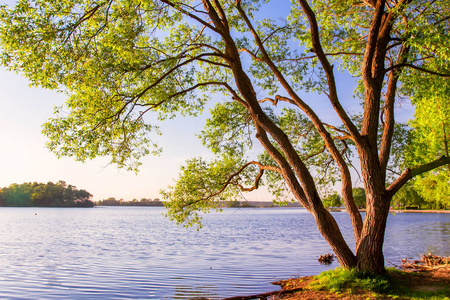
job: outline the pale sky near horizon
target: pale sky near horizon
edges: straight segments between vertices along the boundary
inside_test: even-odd
[[[206,117],[202,115],[199,119],[181,118],[165,122],[161,128],[164,135],[154,138],[164,150],[160,156],[149,156],[143,159],[139,174],[118,169],[113,165],[108,166],[108,158],[96,159],[85,163],[77,162],[70,158],[57,159],[45,146],[46,139],[41,133],[43,123],[52,116],[54,106],[62,105],[66,95],[55,92],[34,87],[30,87],[27,79],[0,66],[0,136],[2,140],[0,151],[0,187],[6,187],[13,183],[58,181],[63,180],[94,195],[94,200],[99,200],[111,197],[128,200],[146,198],[160,198],[158,191],[173,183],[178,174],[180,165],[187,159],[197,156],[211,157],[210,152],[202,147],[200,140],[194,134],[200,131]],[[341,98],[346,99],[344,105],[347,110],[354,111],[358,109],[359,105],[355,100],[351,99],[353,83],[340,85]],[[314,101],[310,104],[321,110],[319,113],[326,122],[328,118],[335,118],[328,101],[321,101],[313,97]],[[259,201],[270,201],[271,197],[266,192],[255,192],[247,195],[247,199]],[[412,113],[411,107],[405,103],[406,110],[396,110],[402,114],[401,120],[405,121]],[[348,76],[340,80],[353,80]],[[7,0],[0,3],[10,3],[14,1]]]
[[[121,169],[113,165],[108,165],[108,158],[96,159],[85,163],[77,162],[69,157],[58,159],[45,146],[46,139],[41,132],[43,123],[52,116],[54,106],[58,106],[64,103],[65,95],[57,92],[29,86],[29,81],[25,78],[0,66],[0,136],[2,140],[0,151],[0,188],[8,186],[13,183],[34,182],[43,182],[64,180],[80,189],[84,189],[93,194],[95,200],[101,200],[109,197],[122,198],[128,200],[146,198],[160,198],[159,191],[172,184],[177,177],[180,167],[187,159],[198,156],[211,157],[211,153],[203,148],[199,139],[194,135],[202,129],[206,117],[202,116],[196,119],[190,118],[180,118],[165,122],[161,130],[164,134],[155,138],[159,145],[163,150],[160,156],[148,156],[144,158],[138,174]],[[258,191],[246,194],[247,199],[258,201],[271,201],[270,196],[265,192]],[[0,4],[6,4],[13,7],[16,0],[0,0]]]
[[[164,135],[156,138],[164,149],[163,153],[158,157],[149,156],[145,158],[138,174],[117,169],[114,165],[108,165],[108,158],[96,159],[85,163],[77,162],[70,158],[57,159],[45,146],[46,139],[41,132],[43,123],[52,116],[54,106],[64,103],[65,95],[56,92],[34,87],[30,87],[27,79],[0,67],[0,136],[2,140],[0,151],[0,187],[6,187],[13,183],[34,182],[43,182],[64,180],[80,189],[85,189],[94,195],[95,201],[110,197],[122,198],[126,200],[159,197],[158,190],[172,183],[172,179],[177,177],[179,166],[188,158],[197,156],[204,151],[199,140],[194,136],[193,127],[199,126],[201,120],[185,119],[179,119],[175,122],[167,122],[163,129]]]

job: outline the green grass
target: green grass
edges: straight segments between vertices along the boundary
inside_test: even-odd
[[[397,270],[393,268],[388,269],[387,275],[376,275],[360,272],[355,269],[348,269],[339,268],[324,272],[314,278],[316,279],[309,287],[317,290],[327,290],[338,294],[342,293],[351,294],[359,294],[364,293],[369,294],[374,297],[380,297],[387,296],[394,299],[407,299],[420,300],[424,299],[435,300],[450,300],[450,287],[444,285],[435,290],[429,291],[420,291],[416,290],[411,287],[410,280],[415,274],[408,273]]]
[[[336,269],[324,272],[316,277],[317,281],[312,284],[311,288],[328,290],[334,292],[349,292],[354,293],[361,290],[379,293],[384,293],[388,291],[390,284],[387,276],[373,275],[360,272],[355,269],[350,269],[336,268]]]

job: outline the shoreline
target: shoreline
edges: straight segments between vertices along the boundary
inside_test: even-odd
[[[382,292],[375,292],[369,289],[350,289],[346,291],[334,291],[323,288],[315,288],[319,282],[318,277],[320,275],[305,276],[272,282],[275,286],[277,285],[281,288],[274,291],[251,295],[236,296],[224,298],[220,300],[254,300],[258,299],[299,300],[327,300],[332,299],[353,300],[400,299],[421,299],[425,296],[435,296],[436,300],[440,299],[444,300],[449,298],[442,295],[448,295],[448,287],[450,282],[449,267],[443,265],[442,269],[408,270],[404,269],[391,272],[389,277],[391,286],[388,291]]]
[[[388,212],[393,213],[448,213],[446,214],[450,213],[450,210],[391,210]]]
[[[390,213],[445,213],[443,214],[448,213],[446,214],[450,213],[450,210],[405,210],[393,209],[388,212]]]
[[[401,209],[391,209],[390,208],[389,213],[397,214],[398,213],[438,213],[449,214],[450,212],[450,210],[434,210],[428,209],[424,210],[408,209],[403,210]],[[337,209],[331,209],[328,211],[333,212],[346,212],[346,209],[343,209],[339,208]],[[358,209],[359,212],[366,212],[366,209]]]

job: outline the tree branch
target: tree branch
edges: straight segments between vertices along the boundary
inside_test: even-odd
[[[228,22],[227,17],[219,1],[217,0],[212,0],[213,2],[217,12],[220,17],[221,22],[223,25],[226,31],[229,31],[229,26]],[[207,2],[209,2],[208,0]]]
[[[275,99],[268,98],[268,97],[258,101],[259,103],[263,103],[267,101],[272,103],[275,107],[277,105],[279,101],[282,101],[290,103],[296,105],[296,104],[292,99],[278,95],[277,96],[276,94]]]
[[[262,59],[257,57],[256,54],[255,54],[248,49],[247,48],[246,48],[239,49],[239,52],[246,52],[256,61],[265,61]]]
[[[204,56],[210,56],[211,54],[204,53],[197,56],[189,59],[177,64],[177,65],[170,69],[160,77],[153,83],[147,87],[140,93],[133,98],[137,99],[140,98],[148,91],[159,84],[161,82],[168,76],[178,69],[185,65],[186,65],[192,62],[200,59]],[[216,54],[212,54],[214,55],[216,55]]]
[[[162,0],[160,1],[166,4],[179,11],[195,20],[204,26],[214,31],[214,32],[218,32],[217,28],[216,28],[212,26],[201,18],[183,9],[176,4],[171,1],[166,0]]]
[[[260,180],[262,176],[264,173],[264,169],[260,169],[260,171],[255,179],[254,184],[252,187],[247,188],[238,183],[235,183],[235,185],[239,187],[241,191],[245,191],[248,192],[252,191],[256,189],[258,189]]]
[[[326,147],[325,143],[322,148],[318,151],[315,153],[313,153],[302,158],[305,162],[306,161],[309,159],[322,153],[325,152],[326,148]],[[333,159],[332,161],[334,161]]]
[[[319,30],[316,18],[314,13],[306,0],[298,0],[308,18],[310,26],[310,30],[313,46],[313,50],[318,57],[325,71],[329,88],[329,98],[332,105],[338,115],[355,142],[360,142],[362,138],[357,128],[345,111],[339,101],[336,88],[336,84],[334,76],[333,69],[324,53],[320,40]],[[342,195],[345,207],[346,207],[351,219],[356,243],[358,244],[363,225],[361,216],[357,208],[352,195],[352,191],[351,176],[347,165],[342,155],[337,148],[329,133],[325,129],[323,123],[320,123],[318,130],[325,142],[333,158],[336,162],[340,170],[342,178]]]
[[[265,150],[268,154],[280,167],[280,173],[283,177],[290,188],[295,197],[307,210],[311,210],[311,205],[306,196],[305,192],[303,188],[299,182],[294,172],[290,166],[286,158],[277,148],[273,146],[268,137],[266,132],[259,124],[255,122],[255,126],[257,131],[256,137],[261,143]]]
[[[351,138],[351,135],[347,132],[344,130],[338,128],[332,125],[325,123],[323,123],[325,127],[327,127],[333,130],[343,134],[347,137],[345,138]]]
[[[299,0],[301,7],[302,5],[303,10],[308,18],[310,27],[310,32],[312,40],[313,50],[317,56],[325,72],[327,79],[329,94],[329,98],[332,105],[341,120],[355,141],[360,139],[361,137],[357,128],[353,123],[343,108],[338,98],[335,79],[334,75],[333,68],[329,62],[323,50],[320,40],[319,29],[317,21],[314,13],[309,5],[306,0]]]
[[[225,86],[225,84],[224,82],[220,82],[210,81],[211,82],[206,82],[198,83],[188,88],[173,94],[168,97],[170,99],[189,92],[194,90],[200,87],[211,85],[220,85]]]
[[[416,176],[423,173],[430,171],[444,165],[450,164],[450,157],[442,156],[442,157],[434,161],[415,168],[408,168],[403,172],[401,176],[398,177],[396,181],[395,181],[387,188],[387,192],[389,193],[391,197],[404,185],[411,179]]]
[[[259,182],[263,174],[264,170],[269,170],[281,173],[280,169],[274,166],[270,166],[264,165],[256,161],[250,161],[242,166],[239,170],[232,174],[228,176],[228,178],[220,190],[214,193],[211,193],[207,196],[199,200],[200,201],[204,200],[208,200],[220,194],[231,184],[233,184],[240,187],[242,191],[250,191],[255,189],[259,186]],[[256,187],[249,188],[247,189],[236,183],[233,183],[232,180],[246,169],[246,168],[251,165],[255,165],[259,166],[260,170],[260,171],[258,175],[255,180],[255,183]]]
[[[325,56],[335,56],[342,55],[357,56],[361,56],[365,55],[363,53],[351,52],[337,52],[333,53],[324,53]],[[283,61],[297,61],[309,59],[316,58],[319,56],[315,55],[309,55],[311,56],[306,56],[298,58],[284,59],[280,60]]]
[[[386,169],[389,159],[391,149],[392,139],[394,132],[395,121],[394,116],[394,110],[395,98],[397,90],[397,85],[399,77],[401,73],[401,69],[397,69],[399,70],[394,71],[389,74],[389,77],[383,112],[385,116],[385,120],[383,123],[383,130],[380,147],[379,155],[379,159],[380,165],[384,174],[386,174]],[[410,48],[409,46],[404,45],[400,50],[398,57],[398,61],[402,62],[406,61]]]
[[[392,71],[396,69],[404,67],[408,67],[422,72],[426,73],[443,77],[450,77],[450,74],[446,73],[441,73],[423,68],[407,63],[399,63],[401,64],[397,64],[390,67],[385,70],[385,73]]]

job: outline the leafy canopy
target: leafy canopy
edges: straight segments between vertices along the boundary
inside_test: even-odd
[[[405,154],[405,165],[414,166],[422,164],[442,156],[449,157],[450,141],[450,80],[439,80],[429,75],[417,76],[414,86],[406,86],[415,92],[412,96],[412,101],[416,108],[413,121],[411,120],[410,125],[413,129]],[[449,166],[443,166],[418,177],[414,182],[414,189],[425,201],[437,204],[444,207],[450,205],[450,170]]]
[[[322,46],[317,45],[303,1],[292,1],[290,15],[277,15],[279,1],[209,1],[71,0],[19,0],[13,9],[3,7],[0,11],[1,62],[13,70],[20,71],[36,85],[59,90],[67,94],[66,106],[55,109],[55,116],[44,125],[43,133],[49,137],[48,147],[59,156],[72,156],[81,161],[107,155],[120,167],[137,170],[143,156],[160,152],[151,135],[159,133],[158,121],[177,116],[196,116],[210,107],[210,116],[200,137],[204,145],[218,157],[209,163],[200,158],[192,158],[186,162],[175,185],[163,192],[165,199],[170,200],[169,208],[172,218],[190,224],[199,220],[196,210],[206,211],[223,198],[238,197],[241,190],[251,190],[265,183],[275,196],[282,197],[288,190],[308,208],[315,207],[316,188],[346,179],[344,186],[350,186],[342,197],[347,207],[353,202],[348,168],[351,164],[355,148],[361,148],[363,139],[358,131],[368,134],[373,126],[379,137],[378,146],[395,150],[398,156],[380,154],[381,160],[396,164],[402,159],[404,131],[396,131],[392,143],[391,126],[377,121],[384,118],[383,105],[394,108],[393,100],[388,97],[381,101],[375,111],[350,110],[341,105],[333,70],[342,70],[360,80],[354,102],[358,106],[367,91],[367,76],[362,68],[369,39],[368,29],[372,26],[375,2],[347,0],[309,1],[320,30],[318,34]],[[391,19],[389,40],[386,45],[386,55],[381,60],[386,66],[381,78],[391,76],[379,90],[390,95],[388,83],[402,82],[405,86],[413,86],[418,77],[414,72],[419,69],[433,75],[449,73],[450,43],[448,36],[448,0],[413,1],[389,1],[384,5]],[[338,115],[330,118],[334,124],[324,123],[310,107],[323,100],[318,94],[327,97]],[[400,93],[424,98],[407,88]],[[263,144],[264,149],[255,146],[256,139]],[[308,173],[315,178],[315,183],[310,181]],[[302,193],[312,186],[312,192]]]

